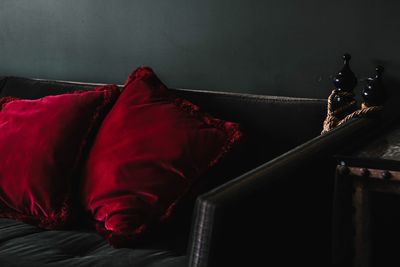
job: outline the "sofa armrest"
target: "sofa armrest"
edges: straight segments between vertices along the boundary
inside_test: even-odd
[[[326,170],[326,163],[331,166],[334,161],[332,157],[333,153],[347,144],[363,131],[370,129],[377,124],[377,120],[364,118],[353,120],[323,135],[317,137],[264,164],[253,170],[204,194],[197,199],[195,210],[189,247],[189,258],[190,266],[223,266],[220,264],[235,263],[247,264],[251,261],[258,262],[263,259],[274,257],[280,254],[289,256],[293,253],[284,248],[294,249],[292,245],[285,245],[294,240],[294,244],[301,244],[300,240],[294,239],[308,237],[299,232],[303,227],[308,228],[308,221],[314,217],[318,217],[318,208],[310,208],[312,202],[319,202],[314,199],[307,201],[315,193],[320,197],[325,195],[331,196],[333,183],[333,169]],[[330,199],[329,196],[321,206],[328,206],[324,216],[325,223],[330,223]],[[329,225],[325,225],[324,230],[330,233]],[[265,245],[261,247],[255,245],[260,241]],[[317,232],[321,230],[317,228],[308,229]],[[317,185],[321,181],[327,185]],[[316,234],[318,239],[319,233],[310,233],[310,235]],[[290,216],[291,213],[298,216]],[[315,177],[314,181],[311,176]]]

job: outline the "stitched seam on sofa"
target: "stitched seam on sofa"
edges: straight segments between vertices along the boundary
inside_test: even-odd
[[[35,78],[30,79],[28,78],[24,78],[26,79],[36,81],[43,83],[53,83],[65,85],[75,85],[80,86],[95,87],[109,85],[105,83],[93,83],[81,82],[69,81],[55,80],[51,80]],[[119,84],[118,87],[120,87]]]
[[[273,101],[280,102],[303,102],[310,103],[308,102],[324,103],[327,101],[323,99],[304,98],[288,97],[283,96],[255,95],[237,93],[233,93],[220,91],[215,91],[199,90],[179,88],[168,88],[174,91],[180,91],[189,92],[200,93],[204,96],[208,95],[212,95],[216,97],[234,98],[241,99],[249,99],[249,102],[253,102],[250,100],[255,100],[255,102],[275,102]],[[102,83],[93,83],[77,82],[69,81],[51,80],[39,79],[35,78],[34,80],[45,83],[58,83],[66,85],[75,85],[73,84],[79,85],[96,86],[107,85]],[[117,86],[120,88],[123,88],[122,84]]]
[[[290,104],[309,103],[318,103],[325,104],[325,101],[321,100],[322,101],[314,101],[304,100],[306,101],[300,100],[282,99],[256,98],[252,98],[237,96],[237,98],[232,96],[224,95],[216,95],[215,94],[214,99],[220,98],[229,99],[236,99],[240,102],[257,103],[281,103]],[[205,97],[205,95],[202,96]]]
[[[204,95],[212,95],[219,96],[219,95],[227,97],[251,98],[251,99],[255,98],[264,99],[289,100],[287,101],[315,102],[313,101],[320,102],[324,102],[327,100],[323,99],[310,98],[294,97],[283,96],[263,95],[255,95],[243,93],[237,93],[221,91],[196,90],[192,89],[176,88],[170,88],[170,89],[178,91],[192,92],[196,92],[201,93]]]

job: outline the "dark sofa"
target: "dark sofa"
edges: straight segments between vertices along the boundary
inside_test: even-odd
[[[83,227],[64,231],[44,231],[28,224],[7,219],[0,219],[0,266],[285,266],[289,264],[316,264],[327,267],[330,263],[331,209],[335,163],[332,154],[355,140],[361,132],[373,126],[375,122],[370,119],[356,119],[324,135],[319,136],[326,113],[326,100],[252,95],[179,89],[171,89],[174,93],[199,105],[204,110],[218,117],[241,123],[245,137],[243,144],[232,154],[207,174],[212,178],[205,191],[196,200],[195,205],[189,204],[178,212],[177,218],[149,237],[147,241],[138,247],[114,249],[92,230]],[[9,77],[1,77],[0,82],[0,95],[32,99],[79,89],[92,89],[95,84],[54,81]]]

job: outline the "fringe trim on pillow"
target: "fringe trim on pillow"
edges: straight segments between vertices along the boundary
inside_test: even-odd
[[[5,105],[16,100],[17,100],[19,99],[14,97],[8,96],[6,97],[4,97],[0,98],[0,111],[2,110]]]
[[[62,208],[57,213],[51,212],[50,216],[44,216],[42,215],[36,216],[24,214],[12,209],[8,208],[0,207],[0,217],[3,218],[13,219],[35,225],[41,228],[50,230],[57,229],[61,229],[65,226],[68,221],[69,216],[70,212],[67,204],[67,200],[62,204]]]
[[[220,151],[215,158],[210,161],[207,168],[210,168],[217,164],[226,154],[235,145],[240,141],[243,135],[241,131],[238,123],[229,122],[219,119],[215,118],[211,116],[207,113],[200,111],[200,108],[196,105],[187,100],[180,98],[175,98],[174,103],[177,107],[193,116],[197,119],[202,121],[206,124],[226,133],[226,140],[220,149]],[[175,208],[180,201],[187,193],[195,180],[203,174],[199,173],[197,177],[195,177],[188,182],[186,188],[178,198],[171,204],[165,209],[164,213],[161,217],[161,221],[167,220],[172,215]]]

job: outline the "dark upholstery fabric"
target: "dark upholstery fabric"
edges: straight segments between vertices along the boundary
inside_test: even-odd
[[[187,266],[186,261],[186,256],[182,256],[182,252],[166,249],[163,240],[151,246],[130,249],[126,248],[122,249],[114,249],[101,237],[94,232],[82,231],[53,231],[43,230],[28,224],[8,219],[0,219],[0,266],[7,267],[64,266],[78,267],[93,266],[99,267],[102,266],[106,267],[131,266],[139,267],[143,266],[148,267],[170,267]]]
[[[215,223],[224,228],[215,217],[210,216],[202,217],[197,214],[194,221],[191,241],[187,239],[193,207],[189,207],[181,214],[188,223],[174,225],[179,233],[184,233],[180,239],[173,234],[168,237],[159,238],[149,243],[147,247],[142,246],[132,249],[113,249],[99,236],[92,232],[67,232],[53,231],[43,232],[32,226],[8,220],[0,220],[0,266],[45,266],[44,261],[50,266],[187,266],[188,253],[191,253],[191,262],[193,266],[204,266],[203,262],[211,262],[214,258],[207,256],[212,248],[216,255],[220,255],[220,262],[224,262],[226,255],[234,260],[242,256],[236,252],[242,249],[253,250],[256,244],[231,242],[237,235],[237,229],[247,229],[229,217],[229,229],[235,229],[226,235],[227,231],[220,231],[221,235],[228,237],[229,245],[220,243],[221,247],[237,246],[234,255],[223,254],[209,242],[205,243],[214,232],[208,229],[216,229]],[[177,95],[194,103],[210,114],[221,119],[240,123],[245,136],[241,146],[233,157],[224,159],[209,175],[214,175],[218,183],[209,186],[213,188],[246,172],[319,135],[326,112],[326,100],[263,96],[218,92],[177,89],[170,89]],[[34,99],[51,94],[58,94],[74,90],[78,87],[90,89],[96,86],[95,84],[85,85],[66,82],[43,81],[21,78],[7,77],[0,95]],[[241,177],[249,183],[264,179],[264,177],[254,177],[252,171]],[[250,214],[253,210],[258,216],[260,209],[265,210],[261,202],[256,201],[263,207],[257,210],[246,208],[247,214],[237,213],[248,218],[256,215]],[[208,202],[204,206],[210,209],[201,209],[202,213],[216,210]],[[270,242],[265,235],[256,235],[264,242]],[[290,169],[297,173],[290,178],[296,179],[299,174],[291,164]],[[270,257],[268,251],[262,251],[261,256]],[[329,195],[329,190],[323,190],[320,194]],[[264,166],[276,165],[276,161],[272,161]],[[275,216],[274,211],[280,209],[278,204],[270,216]],[[298,187],[294,186],[293,190],[299,193]],[[316,152],[323,149],[312,147]],[[265,196],[262,192],[254,196]],[[218,213],[223,215],[224,211],[222,208]],[[271,199],[271,205],[278,203]],[[216,239],[223,240],[217,234]],[[243,189],[248,194],[246,185]],[[274,231],[278,236],[281,231]],[[242,253],[245,261],[247,255]],[[247,231],[239,231],[245,235]],[[202,229],[201,235],[196,234]],[[281,196],[291,196],[285,193]],[[247,237],[253,239],[253,234]],[[186,250],[188,243],[190,251]],[[278,194],[283,191],[274,191]],[[201,227],[197,228],[197,222]]]
[[[0,93],[2,90],[3,86],[4,86],[6,81],[6,77],[2,76],[0,76]]]
[[[3,85],[3,89],[1,91],[1,96],[13,96],[18,98],[29,99],[35,99],[50,95],[56,95],[65,93],[77,90],[90,90],[97,86],[93,85],[75,84],[61,82],[57,83],[50,81],[42,81],[31,79],[15,77],[6,77]]]

